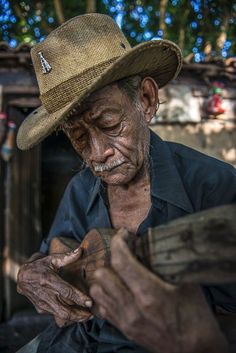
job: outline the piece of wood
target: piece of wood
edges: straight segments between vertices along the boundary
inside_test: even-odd
[[[168,224],[154,229],[150,229],[148,233],[148,242],[149,248],[145,256],[148,260],[147,265],[151,270],[167,281],[173,283],[194,283],[207,284],[228,283],[236,281],[236,204],[233,205],[223,206],[193,214],[173,221]]]
[[[92,229],[86,236],[80,246],[83,250],[81,259],[80,259],[75,263],[66,266],[60,270],[60,275],[66,280],[73,285],[88,294],[90,285],[93,283],[94,279],[93,275],[96,269],[101,267],[108,266],[110,262],[110,243],[111,237],[115,234],[115,230],[109,229],[102,229],[98,230]],[[64,253],[68,251],[76,249],[80,244],[74,239],[62,237],[52,239],[50,247],[50,254],[60,253]]]
[[[140,237],[130,234],[130,241],[132,249],[140,261],[148,268],[164,280],[176,284],[185,283],[214,284],[231,283],[236,281],[236,205],[228,205],[193,214],[170,222],[168,224],[151,229]],[[116,230],[108,229],[102,229],[98,230],[91,230],[86,236],[81,244],[83,251],[82,257],[74,264],[64,267],[61,271],[61,276],[74,285],[81,288],[81,283],[88,293],[89,286],[93,283],[94,279],[93,275],[97,268],[109,265],[110,261],[110,241]],[[76,248],[79,244],[68,238],[54,238],[51,243],[50,253],[62,253]]]

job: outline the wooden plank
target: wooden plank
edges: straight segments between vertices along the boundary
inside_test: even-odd
[[[36,108],[40,106],[41,104],[41,100],[40,102],[39,98],[31,97],[22,97],[18,98],[15,98],[10,100],[8,104],[10,106],[21,107],[26,108],[24,107],[32,108]]]
[[[41,235],[40,192],[40,187],[41,183],[40,178],[41,175],[40,170],[41,163],[40,146],[26,152],[23,152],[15,148],[13,158],[7,165],[7,174],[5,183],[6,197],[5,222],[5,253],[4,268],[5,288],[6,310],[6,319],[10,318],[15,311],[24,308],[29,307],[29,302],[23,297],[17,294],[16,289],[16,275],[19,267],[31,254],[37,250],[41,241]],[[10,107],[9,112],[9,116],[18,126],[24,118],[24,116],[20,109],[14,107]]]
[[[22,86],[10,85],[6,85],[4,86],[3,87],[3,93],[6,94],[28,94],[37,95],[39,94],[39,90],[37,86]]]
[[[4,294],[4,290],[3,269],[3,259],[4,239],[4,209],[5,205],[4,198],[4,184],[5,168],[5,164],[0,158],[0,322],[1,320],[2,322],[4,313],[3,308]]]
[[[130,232],[128,241],[130,248],[141,262],[154,273],[166,281],[177,285],[181,283],[212,284],[234,283],[236,279],[236,205],[232,204],[209,209],[182,217],[160,226],[154,228],[150,228],[147,232],[138,237]],[[110,244],[112,237],[117,232],[113,229],[94,229],[87,233],[81,244],[74,239],[59,237],[52,240],[50,247],[50,253],[64,253],[79,246],[83,249],[81,257],[75,262],[66,266],[61,269],[60,274],[69,282],[79,288],[81,283],[87,290],[93,282],[96,269],[110,264]]]

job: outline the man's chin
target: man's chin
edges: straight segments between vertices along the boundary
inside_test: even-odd
[[[104,173],[98,173],[101,174],[96,176],[99,176],[106,184],[111,185],[123,185],[127,184],[133,179],[133,175],[125,174],[126,175],[119,173],[112,173],[106,172]]]

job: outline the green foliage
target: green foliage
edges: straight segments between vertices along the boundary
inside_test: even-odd
[[[184,0],[128,0],[96,0],[96,11],[109,14],[120,24],[130,42],[134,45],[142,41],[154,38],[165,38],[173,41],[180,45],[185,56],[192,55],[198,61],[213,56],[219,56],[228,57],[236,54],[236,4],[230,0],[194,0],[190,1]],[[67,19],[86,12],[89,0],[21,0],[0,0],[0,40],[8,41],[13,47],[21,42],[34,43],[43,39],[51,31]]]
[[[84,0],[57,0],[59,1],[47,0],[38,1],[30,0],[14,0],[10,1],[6,0],[0,0],[0,41],[3,40],[9,42],[13,39],[12,44],[24,42],[33,44],[44,38],[50,32],[61,24],[58,14],[58,10],[55,4],[58,3],[61,7],[61,12],[65,20],[80,14],[84,14],[86,11],[86,6],[87,2]],[[101,5],[98,6],[98,11],[103,12],[106,10],[101,1]]]
[[[164,38],[175,41],[182,49],[185,56],[192,52],[198,55],[202,59],[208,56],[208,50],[211,56],[223,56],[225,57],[235,55],[236,51],[236,3],[229,0],[194,0],[190,1],[184,0],[173,0],[169,1],[165,0],[132,0],[128,1],[106,0],[107,10],[112,11],[114,17],[122,13],[122,28],[128,36],[133,44],[155,37],[160,38]],[[164,18],[161,20],[161,7],[164,7]]]

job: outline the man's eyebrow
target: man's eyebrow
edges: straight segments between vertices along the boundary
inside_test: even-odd
[[[104,108],[95,112],[91,115],[92,120],[98,120],[103,118],[103,114],[108,113],[115,113],[120,112],[120,109],[112,107],[104,107]]]
[[[116,113],[121,111],[121,109],[119,108],[109,107],[105,107],[99,110],[99,108],[97,111],[90,115],[90,117],[93,121],[97,121],[103,118],[103,114],[108,113]],[[78,128],[80,124],[80,119],[77,120],[77,113],[64,123],[65,128],[70,129]],[[89,110],[89,108],[85,109],[84,109],[82,113],[79,114],[82,114],[87,113],[85,112]],[[122,113],[121,115],[123,115]]]

